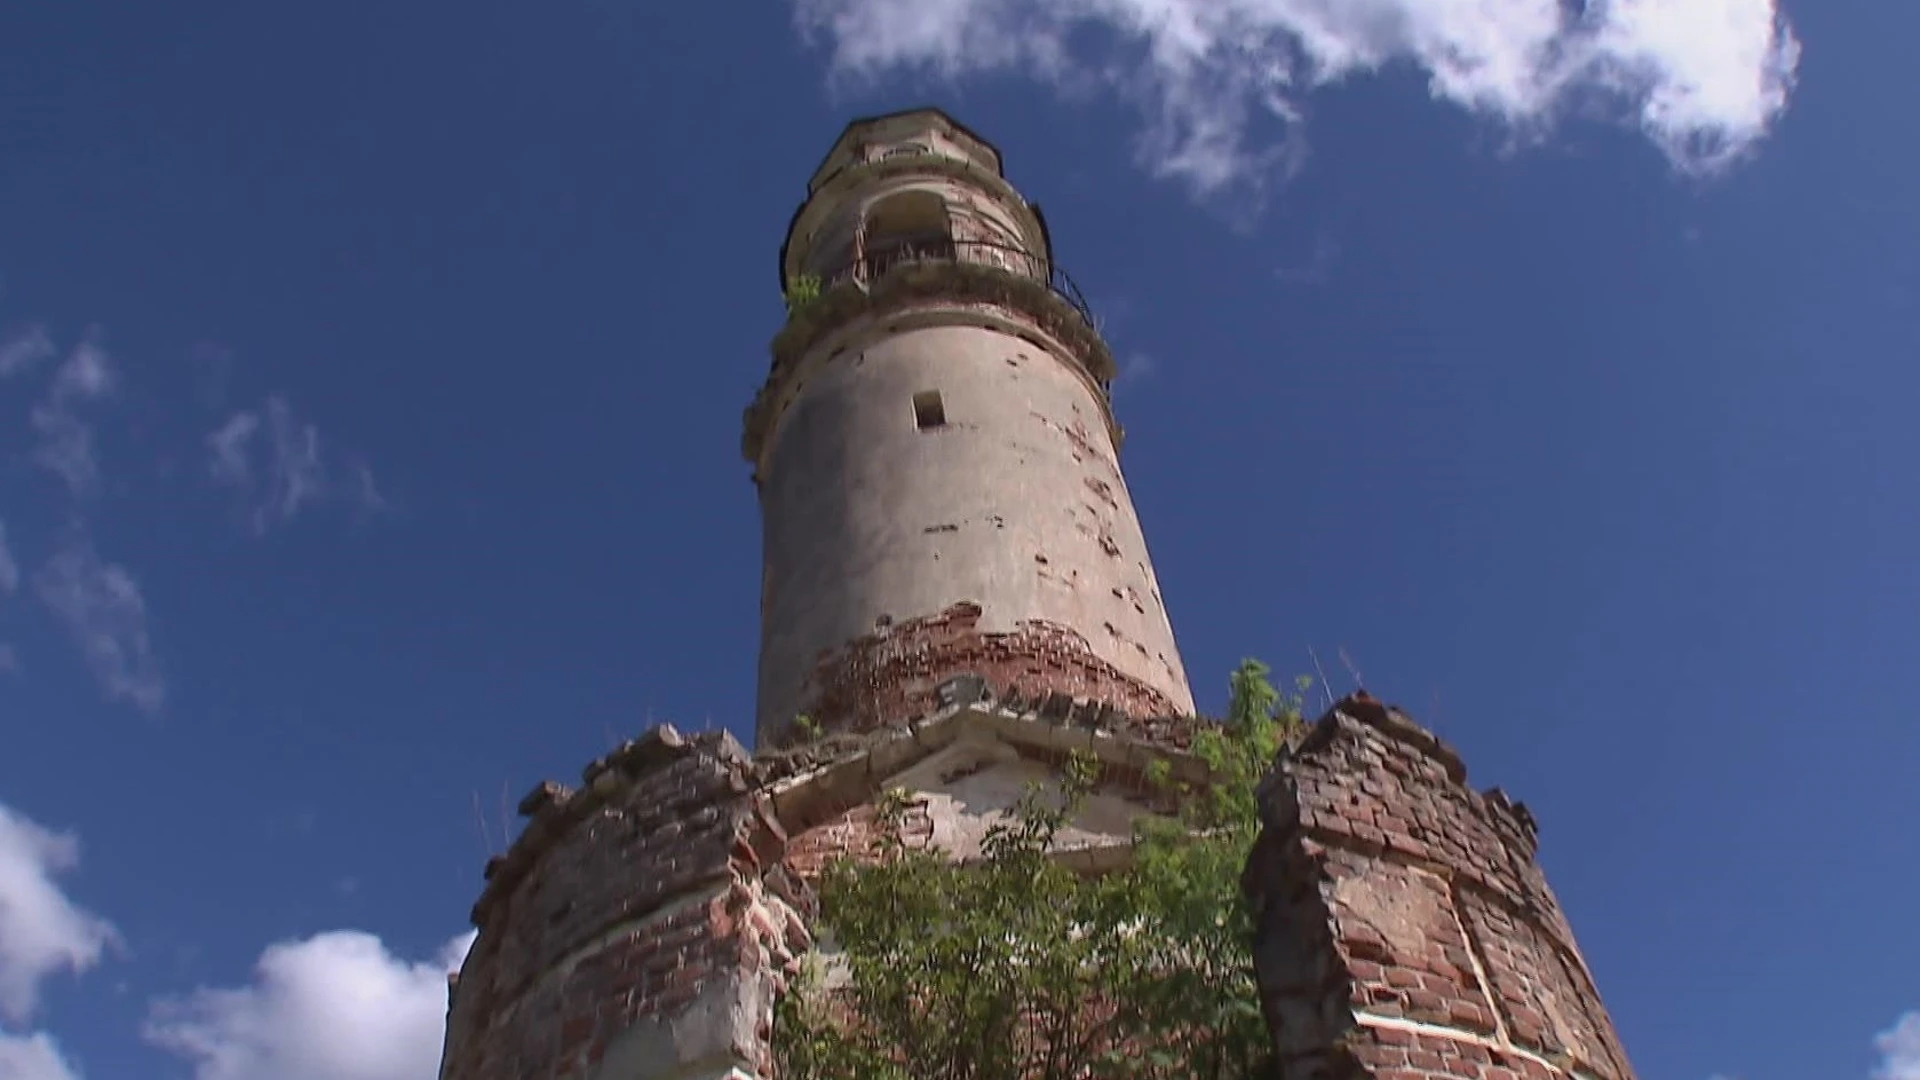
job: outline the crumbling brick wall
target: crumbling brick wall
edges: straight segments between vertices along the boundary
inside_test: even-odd
[[[755,769],[745,750],[725,733],[686,739],[664,725],[589,767],[582,791],[545,783],[521,803],[530,823],[508,853],[489,864],[487,886],[472,915],[479,935],[452,989],[441,1080],[679,1076],[728,1076],[733,1069],[764,1070],[773,999],[796,955],[810,946],[802,917],[763,877],[762,867],[779,857],[784,836],[752,798]]]
[[[872,803],[878,784],[932,750],[927,732],[963,714],[991,728],[1011,717],[1069,739],[1117,739],[1130,748],[1111,776],[1129,788],[1147,759],[1190,738],[1195,720],[1139,722],[1090,701],[1050,696],[1015,706],[970,674],[935,687],[936,713],[912,729],[848,736],[754,758],[725,733],[688,738],[663,725],[588,767],[581,791],[543,783],[520,804],[529,825],[507,854],[489,863],[486,888],[472,915],[480,934],[451,990],[442,1080],[744,1080],[770,1076],[772,1006],[811,943],[812,881],[837,856],[872,857],[881,838]],[[1263,1005],[1282,1063],[1279,1080],[1634,1080],[1561,909],[1536,864],[1532,816],[1499,792],[1473,793],[1455,752],[1399,714],[1359,695],[1341,703],[1280,761],[1261,792],[1265,828],[1243,879],[1256,912],[1255,958]],[[930,842],[933,821],[910,805],[899,838],[916,847]],[[1060,748],[1030,747],[1021,752],[1058,765]]]
[[[1496,789],[1480,795],[1466,786],[1465,769],[1455,751],[1405,717],[1362,694],[1337,705],[1279,765],[1262,790],[1263,830],[1244,877],[1257,914],[1256,969],[1284,1080],[1544,1080],[1575,1077],[1632,1080],[1633,1074],[1573,934],[1536,861],[1536,825],[1527,810]]]
[[[936,687],[957,675],[970,674],[1003,691],[1009,700],[1035,702],[1052,697],[1064,704],[1078,699],[1106,706],[1114,718],[1175,716],[1173,704],[1165,694],[1101,658],[1077,630],[1033,619],[1006,633],[986,633],[978,627],[984,612],[978,603],[960,602],[932,615],[897,621],[821,655],[804,688],[812,718],[830,730],[859,733],[937,709]]]

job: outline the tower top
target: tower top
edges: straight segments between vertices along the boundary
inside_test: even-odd
[[[949,172],[967,176],[1032,217],[1033,234],[1020,245],[1031,255],[1051,261],[1051,240],[1039,204],[1026,202],[1006,181],[1000,149],[942,109],[929,105],[855,119],[846,125],[808,181],[807,196],[795,209],[778,254],[778,285],[783,294],[803,259],[794,244],[804,244],[839,189],[851,186],[869,171],[858,167],[898,164],[907,167],[943,164]]]
[[[849,165],[867,159],[859,152],[864,144],[901,144],[896,152],[922,152],[937,148],[927,143],[912,144],[915,136],[930,136],[962,152],[980,166],[989,169],[997,176],[1004,176],[1000,152],[993,144],[938,107],[924,106],[855,119],[848,123],[810,179],[809,194],[815,193],[832,174]]]

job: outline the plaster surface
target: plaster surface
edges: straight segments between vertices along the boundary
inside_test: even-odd
[[[1192,699],[1143,533],[1112,444],[1102,402],[1081,368],[1046,348],[1043,338],[956,320],[877,328],[873,337],[816,366],[774,430],[761,483],[765,557],[758,718],[763,738],[811,708],[837,652],[862,635],[963,603],[979,605],[981,634],[1009,633],[1032,619],[1075,630],[1095,656],[1162,694],[1175,711],[1191,712]],[[925,429],[916,422],[915,396],[937,393],[945,422]]]

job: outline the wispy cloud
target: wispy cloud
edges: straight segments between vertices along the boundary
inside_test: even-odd
[[[95,966],[120,937],[111,923],[77,904],[60,886],[58,879],[79,866],[79,844],[75,835],[46,828],[4,805],[0,805],[0,1019],[8,1026],[22,1025],[38,1011],[41,985],[59,972],[81,974]],[[79,1080],[79,1070],[70,1063],[49,1033],[0,1030],[0,1078],[7,1080]]]
[[[17,1024],[31,1018],[38,1007],[40,985],[58,972],[83,973],[97,964],[107,948],[118,941],[118,933],[108,921],[82,908],[67,896],[56,879],[79,866],[79,843],[74,835],[51,830],[0,804],[0,1017]]]
[[[1322,232],[1316,235],[1310,252],[1302,260],[1279,267],[1275,272],[1276,278],[1284,284],[1295,285],[1319,285],[1327,283],[1340,250],[1338,243],[1330,233]]]
[[[297,420],[288,402],[279,395],[269,396],[260,410],[238,410],[205,438],[209,453],[208,471],[215,481],[244,493],[252,502],[249,519],[256,533],[265,533],[273,524],[291,522],[304,508],[326,498],[341,498],[367,509],[380,509],[385,505],[368,465],[357,463],[347,470],[344,482],[333,479],[336,471],[323,454],[319,431],[314,424]]]
[[[20,573],[17,560],[8,544],[6,525],[0,521],[0,594],[12,594],[18,589],[20,581]]]
[[[451,941],[431,960],[410,962],[392,954],[379,938],[362,932],[340,931],[273,945],[260,956],[252,985],[232,988],[204,988],[185,998],[156,1002],[146,1027],[147,1040],[192,1062],[195,1080],[254,1080],[260,1076],[284,1080],[415,1080],[435,1073],[443,1042],[448,973],[458,968],[473,940],[471,931]]]
[[[88,340],[75,347],[55,370],[46,396],[30,413],[30,422],[39,439],[34,454],[35,461],[64,481],[72,497],[83,500],[98,492],[100,474],[91,426],[81,418],[80,406],[110,395],[117,381],[110,357],[96,341]]]
[[[1875,1037],[1875,1047],[1881,1059],[1873,1074],[1873,1080],[1920,1080],[1920,1011],[1911,1011],[1902,1015],[1892,1027]]]
[[[55,351],[50,335],[44,327],[35,325],[15,332],[0,341],[0,379],[10,378],[28,372],[53,355]]]
[[[0,1031],[0,1076],[10,1080],[80,1080],[80,1074],[63,1056],[51,1036],[43,1032],[26,1035],[11,1035]]]
[[[210,467],[211,475],[218,481],[242,487],[248,486],[253,481],[247,446],[259,427],[259,416],[247,410],[233,415],[228,421],[206,438],[212,457]]]
[[[35,578],[38,595],[81,650],[94,677],[107,699],[126,702],[149,713],[157,711],[165,697],[164,679],[150,642],[146,603],[136,579],[122,566],[101,560],[83,529],[73,528]]]
[[[18,591],[21,576],[17,559],[8,544],[5,522],[0,522],[0,597],[9,597]],[[0,675],[14,673],[18,668],[18,658],[11,644],[0,641]]]
[[[1407,63],[1424,73],[1432,97],[1495,120],[1520,139],[1539,138],[1571,109],[1595,104],[1641,129],[1679,169],[1706,175],[1737,161],[1765,136],[1786,107],[1796,78],[1801,46],[1773,0],[1484,0],[794,0],[796,21],[804,36],[827,39],[836,75],[860,79],[907,71],[951,79],[982,72],[1018,72],[1071,88],[1103,86],[1136,104],[1145,122],[1139,152],[1154,173],[1182,180],[1203,196],[1236,187],[1257,190],[1298,164],[1305,97],[1317,87]],[[1277,123],[1284,135],[1263,144],[1255,132]],[[1097,53],[1086,42],[1108,43]]]
[[[352,470],[353,481],[352,498],[357,505],[366,510],[377,512],[387,509],[389,504],[379,487],[370,466],[363,461],[354,463]]]

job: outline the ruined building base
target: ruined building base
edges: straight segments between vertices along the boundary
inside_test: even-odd
[[[662,725],[590,766],[579,791],[544,783],[520,803],[528,824],[509,852],[488,864],[486,891],[472,913],[480,934],[452,986],[441,1080],[770,1080],[773,1005],[811,943],[812,880],[833,857],[871,853],[877,838],[873,799],[896,786],[913,793],[905,840],[962,855],[976,853],[990,822],[1077,749],[1103,760],[1103,783],[1059,837],[1067,857],[1092,870],[1121,864],[1136,818],[1172,811],[1145,778],[1156,761],[1190,782],[1206,773],[1183,749],[1196,721],[1131,722],[1111,709],[1052,697],[1029,709],[994,701],[981,679],[965,677],[941,685],[938,710],[915,723],[756,758],[725,732],[688,738]],[[1244,876],[1257,912],[1256,967],[1284,1080],[1513,1080],[1519,1078],[1633,1077],[1559,907],[1534,861],[1534,824],[1524,808],[1497,792],[1473,793],[1457,756],[1425,730],[1365,696],[1341,701],[1277,767],[1262,793],[1266,826]]]
[[[1265,1011],[1286,1080],[1343,1080],[1349,1078],[1504,1080],[1586,1077],[1625,1080],[1633,1074],[1565,918],[1535,859],[1537,826],[1527,810],[1497,789],[1479,795],[1465,784],[1465,768],[1455,751],[1399,713],[1359,694],[1338,704],[1268,778],[1262,795],[1263,829],[1243,879],[1256,913],[1255,963]]]

